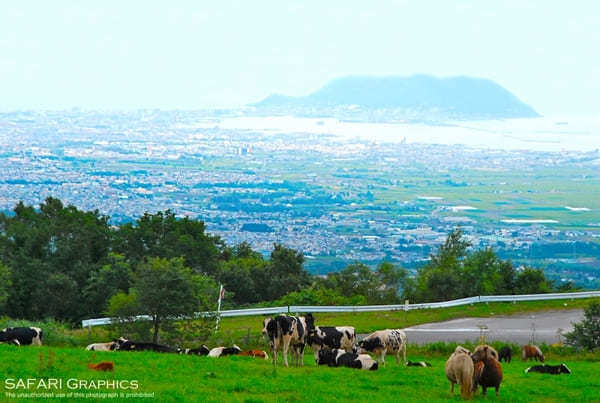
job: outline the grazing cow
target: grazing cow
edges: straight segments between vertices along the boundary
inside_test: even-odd
[[[261,350],[249,350],[240,353],[241,356],[257,357],[262,358],[266,360],[268,359],[268,355],[265,351]]]
[[[379,362],[379,358],[385,367],[385,357],[386,353],[394,354],[396,358],[396,363],[399,364],[399,355],[401,351],[403,355],[402,363],[406,363],[406,335],[403,330],[397,329],[387,329],[373,332],[358,343],[360,353],[371,352],[375,354]]]
[[[210,350],[206,345],[202,345],[200,348],[190,349],[181,349],[180,354],[205,356],[209,354]]]
[[[378,363],[367,354],[361,354],[349,353],[342,349],[323,349],[318,351],[317,365],[326,365],[335,367],[342,366],[359,369],[368,370],[378,370]]]
[[[499,359],[499,355],[497,351],[491,346],[487,345],[479,345],[474,349],[473,354],[478,353],[476,352],[483,350],[486,346],[491,356],[497,360]]]
[[[536,372],[557,375],[562,373],[567,374],[571,374],[571,370],[563,363],[555,366],[549,365],[538,365],[530,367],[525,370],[525,373]]]
[[[424,367],[431,367],[431,364],[427,362],[422,361],[416,362],[407,361],[407,366]]]
[[[13,341],[14,340],[18,341],[19,345],[36,345],[41,346],[42,344],[43,333],[41,329],[36,327],[15,327],[11,328],[6,328],[0,331],[0,342],[8,342],[14,344]]]
[[[500,363],[504,359],[505,362],[510,363],[512,359],[512,351],[510,347],[506,346],[505,346],[500,349],[499,354],[499,361]]]
[[[470,398],[473,390],[474,364],[470,356],[466,353],[459,351],[460,352],[455,352],[450,356],[445,365],[445,371],[447,378],[451,384],[451,394],[454,395],[454,388],[455,384],[459,384],[461,388],[461,396],[466,399]]]
[[[545,359],[543,354],[539,347],[534,345],[526,345],[522,347],[522,360],[525,361],[532,358],[536,360],[537,361],[538,359],[543,363]]]
[[[98,371],[114,371],[114,363],[112,362],[101,362],[97,364],[88,364],[88,368]]]
[[[292,349],[292,353],[296,358],[296,365],[303,365],[303,357],[306,333],[306,321],[304,317],[297,317],[285,315],[279,315],[273,318],[265,318],[263,322],[263,328],[262,333],[264,337],[268,339],[273,355],[273,364],[277,366],[277,351],[281,348],[283,364],[288,367],[287,353],[291,345]]]
[[[476,364],[481,361],[484,365],[478,380],[478,382],[482,387],[483,396],[487,395],[487,387],[495,387],[497,397],[499,394],[499,388],[503,378],[503,372],[500,364],[496,358],[497,354],[494,356],[492,347],[486,345],[482,345],[477,348],[471,356],[472,361]]]
[[[120,339],[114,340],[117,344],[116,350],[123,351],[149,351],[169,353],[178,353],[182,350],[170,347],[170,346],[147,342],[137,342],[128,340],[121,337]]]
[[[323,349],[342,349],[348,352],[353,351],[356,343],[356,336],[354,327],[348,326],[335,327],[325,326],[314,326],[314,317],[309,312],[305,317],[307,330],[306,343],[312,348],[315,357],[315,361],[317,361],[319,351]]]
[[[95,343],[91,344],[86,347],[86,350],[95,351],[113,351],[117,349],[118,345],[118,343],[114,341],[110,342],[104,343]]]
[[[216,347],[210,350],[209,354],[208,352],[208,357],[217,358],[222,356],[235,355],[239,354],[241,352],[241,348],[234,344],[232,347]]]

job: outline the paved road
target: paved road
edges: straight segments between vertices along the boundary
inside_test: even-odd
[[[572,323],[580,321],[583,317],[583,310],[562,310],[560,311],[549,311],[518,315],[483,318],[465,318],[416,326],[405,329],[409,343],[416,343],[421,344],[442,341],[450,341],[463,342],[467,340],[478,340],[480,333],[479,325],[486,325],[488,329],[486,335],[486,341],[500,341],[513,342],[519,344],[525,344],[529,343],[535,324],[535,343],[545,342],[549,344],[558,342],[557,329],[562,328],[564,333],[572,330]]]

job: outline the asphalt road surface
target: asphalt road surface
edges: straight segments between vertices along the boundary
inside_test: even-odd
[[[557,329],[562,329],[563,334],[573,329],[572,323],[581,321],[583,317],[583,310],[562,310],[560,311],[549,311],[507,316],[501,316],[485,318],[464,318],[441,322],[425,324],[411,327],[404,329],[407,335],[408,343],[422,344],[441,341],[449,342],[453,341],[460,342],[478,340],[481,332],[479,326],[488,326],[485,332],[487,341],[502,341],[520,344],[526,344],[530,342],[533,334],[535,344],[544,342],[551,344],[558,342]]]

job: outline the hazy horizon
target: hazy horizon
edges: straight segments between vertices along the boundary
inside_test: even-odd
[[[115,110],[153,109],[205,109],[243,106],[275,93],[297,96],[313,92],[331,80],[346,76],[407,76],[425,74],[438,77],[467,76],[493,80],[545,116],[597,116],[600,103],[600,57],[592,49],[600,49],[600,4],[591,1],[572,4],[536,1],[526,3],[514,1],[492,6],[478,1],[464,1],[459,3],[388,1],[367,5],[360,2],[234,2],[178,2],[177,7],[159,2],[125,2],[108,1],[96,4],[67,1],[46,2],[27,1],[0,5],[0,69],[3,97],[0,101],[0,110],[60,110],[73,108]]]

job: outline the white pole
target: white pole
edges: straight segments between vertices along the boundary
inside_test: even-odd
[[[217,311],[216,326],[215,331],[218,331],[218,329],[220,318],[221,301],[221,297],[223,289],[223,285],[221,283],[220,286],[218,301],[218,307]]]

